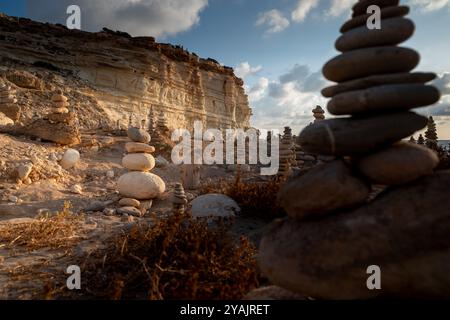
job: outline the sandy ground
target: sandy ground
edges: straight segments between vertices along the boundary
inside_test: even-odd
[[[54,144],[30,140],[25,137],[14,137],[0,133],[0,228],[8,223],[19,223],[32,220],[40,213],[61,211],[65,202],[70,201],[73,213],[82,213],[87,206],[95,201],[109,202],[111,208],[115,208],[120,198],[116,190],[116,180],[127,170],[121,167],[124,145],[129,140],[125,137],[119,137],[106,134],[84,133],[82,146],[75,148],[81,152],[81,159],[76,167],[67,171],[59,167],[54,155],[61,156],[65,149]],[[31,251],[19,247],[0,245],[0,299],[28,299],[33,297],[30,288],[42,285],[40,281],[21,280],[13,275],[23,266],[39,266],[48,265],[57,270],[48,270],[48,272],[64,272],[70,263],[67,259],[65,249],[42,249]],[[101,247],[102,239],[131,226],[129,225],[149,217],[137,218],[114,215],[108,216],[101,212],[94,212],[86,215],[80,231],[82,239],[74,251],[81,253]],[[152,172],[162,177],[167,187],[166,193],[159,199],[154,200],[150,213],[158,215],[170,214],[171,210],[170,196],[175,184],[180,181],[180,168],[171,164],[165,167],[157,167]],[[257,244],[267,222],[254,218],[238,217],[232,229],[236,236],[244,234]],[[235,172],[224,167],[210,166],[202,168],[202,182],[207,183],[215,183],[222,179],[233,179]],[[16,165],[32,161],[35,169],[30,176],[34,182],[27,184],[18,184],[14,175]],[[198,190],[186,190],[191,198],[198,196]],[[75,185],[81,186],[82,191],[79,195],[72,190]],[[107,171],[114,170],[114,178],[107,177]],[[256,173],[246,173],[247,178],[256,177]],[[11,197],[19,199],[17,203],[11,202]]]

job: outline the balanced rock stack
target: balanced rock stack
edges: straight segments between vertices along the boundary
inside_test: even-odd
[[[0,84],[0,112],[6,116],[4,121],[6,125],[16,121],[19,120],[20,112],[20,108],[21,107],[17,106],[16,91],[9,86],[2,82]]]
[[[187,204],[187,199],[182,183],[177,183],[175,187],[175,189],[172,198],[173,209],[175,213],[184,213],[186,204]]]
[[[119,178],[118,185],[119,193],[128,200],[123,200],[121,205],[128,206],[130,212],[134,211],[131,203],[138,205],[138,200],[144,201],[156,198],[163,194],[165,190],[165,183],[160,177],[149,172],[155,167],[155,159],[151,154],[155,152],[155,148],[147,143],[151,142],[151,137],[146,131],[142,129],[132,127],[128,129],[128,138],[133,141],[126,143],[125,147],[127,154],[122,160],[122,165],[130,171]]]
[[[81,138],[77,124],[75,114],[69,111],[67,107],[69,106],[68,98],[64,95],[62,91],[58,90],[52,97],[51,101],[52,105],[51,109],[51,113],[23,128],[22,131],[26,134],[32,135],[47,141],[51,141],[63,145],[73,145],[81,143]]]
[[[313,115],[315,119],[314,123],[316,123],[320,121],[325,120],[325,111],[323,110],[321,106],[317,106],[314,110],[313,108]]]
[[[285,126],[283,137],[282,135],[280,146],[280,152],[279,157],[280,161],[280,167],[278,175],[282,177],[286,177],[290,175],[292,166],[295,160],[294,145],[291,128]]]
[[[447,267],[450,260],[450,204],[447,198],[450,185],[450,172],[432,173],[439,161],[435,153],[421,146],[401,141],[427,125],[427,118],[408,110],[436,103],[441,95],[436,88],[425,83],[435,78],[434,74],[409,72],[419,64],[419,55],[414,50],[395,46],[411,37],[414,30],[413,22],[403,17],[409,12],[408,7],[398,6],[399,0],[360,0],[353,8],[353,18],[342,27],[343,35],[336,41],[336,48],[344,53],[325,64],[323,71],[325,77],[340,84],[322,90],[324,97],[332,97],[327,109],[333,115],[351,115],[347,117],[320,121],[305,128],[297,140],[306,153],[340,157],[332,162],[318,165],[303,175],[294,176],[283,186],[279,194],[279,201],[288,214],[288,218],[278,221],[262,239],[260,247],[260,265],[263,272],[274,284],[294,292],[317,298],[340,299],[358,299],[388,296],[430,298],[450,298],[450,277]],[[381,6],[381,30],[368,30],[366,10],[371,5]],[[374,265],[381,268],[381,290],[368,290],[368,268]],[[370,201],[371,184],[387,185],[387,190]]]

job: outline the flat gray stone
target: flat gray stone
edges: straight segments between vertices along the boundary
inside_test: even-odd
[[[353,211],[312,221],[299,221],[292,218],[276,222],[261,240],[259,255],[260,268],[273,284],[294,292],[319,299],[366,299],[380,296],[406,298],[429,298],[450,299],[450,275],[448,268],[450,261],[450,203],[449,199],[450,181],[450,171],[439,173],[402,188],[394,188],[381,195],[370,204]],[[369,277],[367,267],[377,265],[381,270],[381,290],[368,290],[366,283]],[[308,197],[309,193],[300,196]]]
[[[358,79],[340,83],[340,84],[328,87],[322,90],[322,96],[329,98],[341,93],[365,89],[376,86],[392,84],[425,83],[432,81],[436,78],[436,73],[429,73],[417,72],[415,73],[399,73],[378,75],[374,75],[363,78]]]
[[[401,17],[386,19],[381,21],[382,25],[381,29],[368,29],[365,25],[351,30],[345,33],[337,39],[335,46],[338,51],[344,52],[357,49],[380,46],[393,45],[399,44],[409,39],[413,35],[415,28],[414,23],[409,19]]]
[[[373,87],[363,90],[351,91],[342,93],[335,96],[329,102],[327,107],[329,112],[334,115],[351,115],[367,113],[371,112],[402,111],[434,104],[440,100],[440,93],[438,89],[433,86],[418,84],[393,84]]]
[[[323,69],[323,74],[328,80],[336,82],[341,82],[369,76],[371,75],[391,73],[408,72],[415,68],[418,64],[420,60],[420,56],[416,51],[412,49],[393,46],[386,46],[382,47],[375,47],[355,50],[344,53],[332,59],[326,63]]]
[[[406,16],[410,11],[409,7],[405,6],[392,6],[386,7],[381,9],[381,18],[384,19],[402,16]],[[344,33],[350,30],[367,24],[368,18],[373,14],[365,14],[353,18],[344,23],[340,30],[341,33]]]
[[[365,154],[372,153],[379,149],[386,147],[402,139],[410,136],[416,132],[427,126],[428,119],[412,112],[402,112],[368,117],[348,118],[344,118],[325,120],[306,127],[299,135],[298,141],[305,152],[314,154],[344,156],[358,154]]]

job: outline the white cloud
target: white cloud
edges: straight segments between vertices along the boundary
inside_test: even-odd
[[[235,68],[235,74],[240,78],[244,79],[248,77],[249,76],[254,76],[258,74],[262,69],[262,66],[259,66],[253,67],[248,63],[250,62],[242,62],[236,67]]]
[[[258,128],[265,129],[277,129],[281,130],[285,126],[291,126],[294,130],[296,134],[313,120],[312,110],[317,105],[325,106],[327,100],[321,96],[320,91],[326,84],[320,72],[311,72],[309,67],[304,65],[295,65],[287,72],[279,76],[278,79],[272,81],[266,80],[254,86],[254,93],[252,97],[252,89],[250,89],[249,94],[254,114],[252,118],[252,125]],[[259,91],[256,89],[264,87],[264,90]]]
[[[331,0],[331,5],[329,9],[326,12],[327,15],[333,17],[338,17],[344,15],[348,15],[350,14],[350,10],[356,2],[353,0]]]
[[[256,102],[261,100],[265,95],[267,89],[269,85],[269,81],[268,79],[263,77],[264,78],[260,78],[256,84],[248,90],[249,101],[252,102]]]
[[[422,11],[427,12],[436,11],[444,8],[447,7],[450,9],[450,0],[409,0],[409,4],[413,5],[414,6],[418,6]]]
[[[82,16],[82,29],[89,31],[99,31],[104,27],[129,33],[134,36],[147,36],[164,37],[188,30],[199,23],[200,19],[200,13],[208,4],[208,0],[94,0],[62,0],[58,1],[50,0],[28,0],[27,3],[30,17],[39,21],[65,23],[67,17],[66,12],[66,8],[72,4],[80,5]]]
[[[265,25],[269,28],[265,31],[268,35],[280,32],[286,29],[290,24],[289,20],[279,11],[274,9],[263,13],[260,13],[257,20],[255,24],[257,26],[261,26]]]
[[[319,4],[319,0],[298,0],[298,3],[295,10],[292,13],[292,20],[295,22],[303,22],[306,18],[309,13]]]

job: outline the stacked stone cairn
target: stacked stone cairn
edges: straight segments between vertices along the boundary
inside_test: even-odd
[[[317,108],[313,109],[314,123],[316,123],[325,120],[325,112],[320,105],[315,107]]]
[[[182,183],[177,183],[173,194],[172,197],[172,201],[173,209],[174,213],[179,213],[181,214],[185,212],[185,207],[187,204],[187,198]]]
[[[17,106],[16,91],[9,86],[2,82],[0,82],[0,113],[2,113],[12,121],[8,120],[8,123],[11,124],[18,120],[19,120],[20,108]]]
[[[146,213],[141,203],[150,201],[162,195],[165,191],[165,183],[160,177],[149,172],[155,167],[155,160],[152,155],[155,151],[155,147],[148,145],[152,138],[145,130],[133,127],[128,129],[128,137],[132,142],[126,143],[125,148],[127,153],[122,160],[122,166],[130,171],[119,178],[118,185],[118,189],[123,198],[119,203],[122,207],[118,212],[124,214],[136,215],[140,216]]]
[[[24,132],[33,136],[35,136],[44,140],[51,141],[63,145],[74,145],[81,142],[81,138],[78,127],[77,119],[74,113],[69,111],[69,103],[68,98],[64,95],[62,90],[58,90],[53,95],[51,99],[51,106],[50,113],[46,115],[41,119],[35,121],[29,125],[23,128]]]
[[[294,161],[295,161],[294,144],[292,136],[292,131],[290,127],[285,127],[283,137],[282,135],[280,146],[279,162],[280,168],[278,172],[278,177],[287,177],[291,174]]]
[[[154,131],[154,138],[155,136],[154,142],[156,146],[160,146],[163,142],[162,137],[163,136],[167,135],[168,131],[169,131],[167,118],[166,117],[163,111],[161,111],[158,116],[155,130]]]
[[[274,284],[294,292],[316,298],[335,299],[362,299],[383,296],[438,298],[450,298],[450,276],[448,272],[450,245],[450,204],[448,200],[450,177],[448,172],[433,172],[439,161],[437,155],[427,148],[401,141],[427,126],[427,119],[409,110],[433,104],[440,100],[440,93],[435,87],[425,84],[436,77],[431,73],[410,72],[419,64],[419,54],[413,50],[396,45],[412,37],[415,27],[412,21],[404,17],[409,11],[409,7],[399,6],[399,0],[360,0],[353,6],[353,18],[343,25],[336,47],[342,54],[328,62],[322,70],[326,78],[339,84],[323,89],[323,95],[330,99],[327,110],[332,114],[346,117],[319,121],[307,127],[299,134],[298,142],[306,153],[338,157],[334,161],[317,166],[302,175],[293,176],[282,188],[279,194],[279,201],[289,217],[276,222],[263,238],[260,247],[260,265],[263,272]],[[369,30],[365,24],[371,15],[365,13],[370,5],[381,6],[381,29]],[[381,290],[369,290],[370,285],[376,285],[376,280],[368,278],[374,271],[369,272],[371,265],[381,268]],[[385,185],[387,190],[368,202],[373,185]]]

